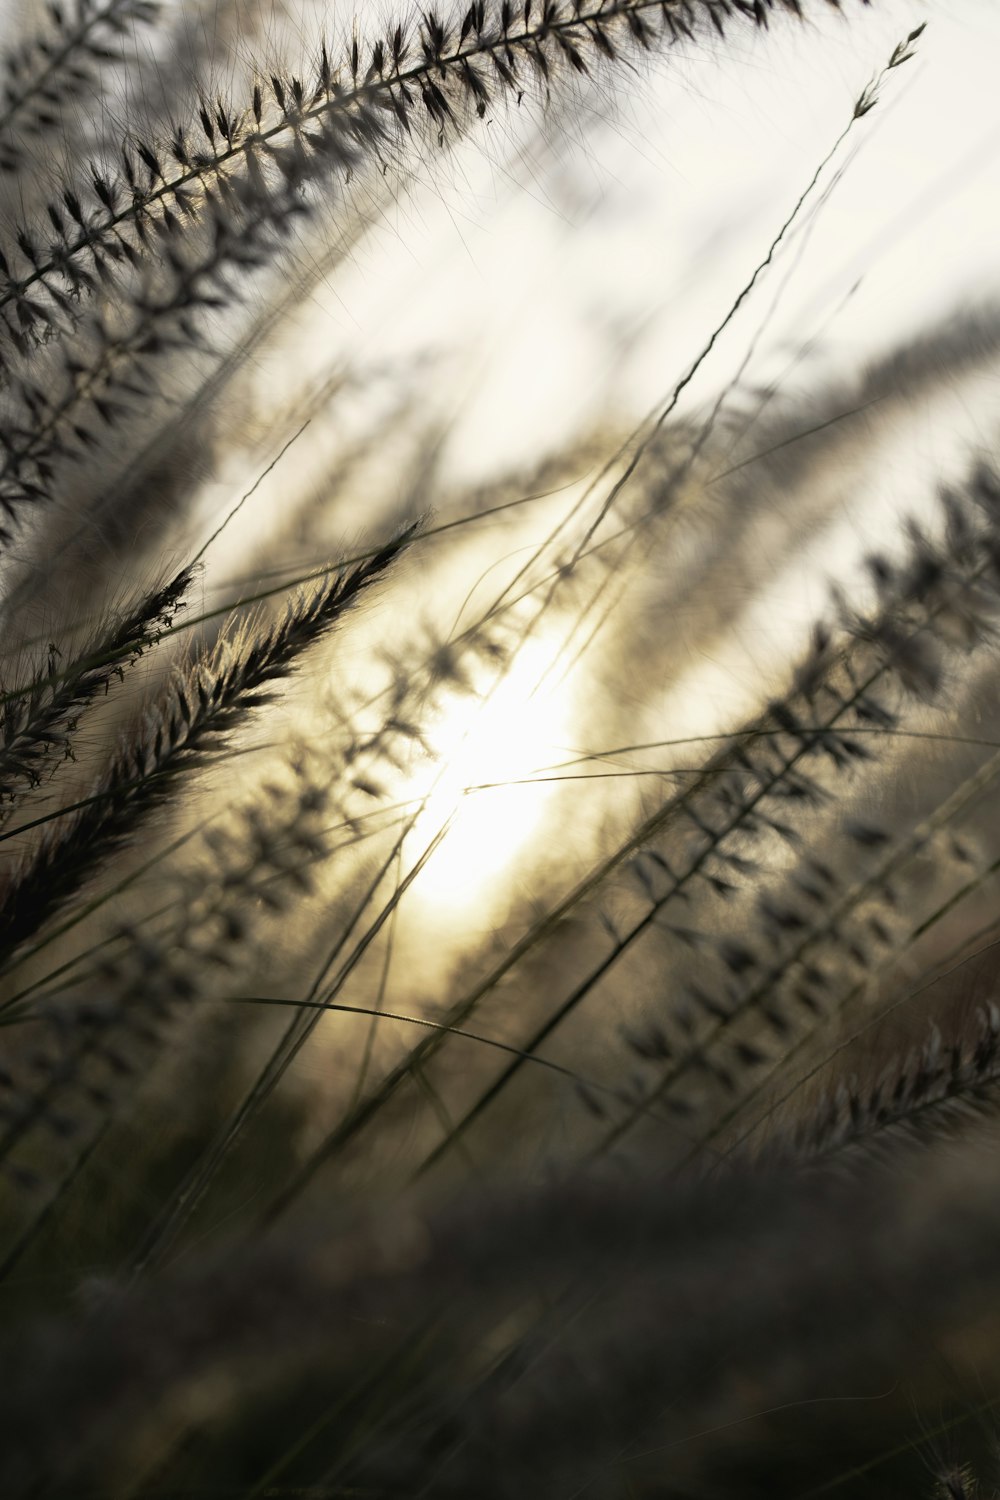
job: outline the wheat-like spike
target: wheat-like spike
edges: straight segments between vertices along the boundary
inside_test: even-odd
[[[435,690],[443,685],[435,665],[416,652],[412,661],[390,661],[394,676],[387,690],[375,701],[381,706],[377,722],[372,722],[368,712],[376,702],[366,703],[363,723],[348,707],[330,706],[339,725],[336,743],[327,770],[327,794],[340,819],[328,832],[340,834],[346,846],[356,845],[380,831],[372,823],[372,801],[380,802],[385,796],[384,781],[412,766],[413,754],[433,756],[418,723],[434,700]],[[6,999],[0,1009],[10,1020],[23,1018],[13,1013],[23,1001],[50,980],[63,977],[65,965]],[[141,865],[103,894],[94,898],[85,908],[88,917],[132,885],[148,868]],[[57,809],[1,836],[0,842],[20,836],[30,829],[52,823],[90,803],[89,798],[66,809]],[[479,652],[493,668],[504,649],[485,632],[480,637],[468,636],[465,645],[470,653]],[[103,949],[103,941],[69,961],[70,968]],[[80,918],[70,918],[51,935],[59,936]],[[447,686],[454,691],[456,678],[449,676]]]
[[[879,830],[852,820],[845,824],[853,863],[866,853],[888,851],[860,878],[841,891],[827,857],[808,856],[790,878],[800,902],[777,900],[762,892],[757,901],[757,932],[774,948],[793,940],[772,962],[766,959],[763,946],[727,939],[716,945],[732,979],[727,992],[690,987],[686,1020],[679,1039],[658,1027],[662,1039],[646,1058],[671,1063],[651,1094],[607,1137],[604,1150],[630,1128],[654,1101],[668,1095],[696,1068],[717,1076],[732,1096],[736,1078],[757,1074],[752,1094],[731,1105],[708,1139],[713,1141],[740,1108],[758,1095],[766,1079],[798,1053],[815,1027],[836,1008],[848,1005],[893,954],[910,945],[920,933],[996,872],[996,862],[964,881],[917,931],[902,921],[908,873],[917,857],[933,854],[943,867],[958,866],[967,873],[972,857],[966,843],[950,831],[959,814],[981,798],[1000,776],[1000,755],[995,755],[960,785],[900,841],[893,842]],[[757,1039],[751,1044],[731,1038],[731,1027],[753,1015]],[[692,1041],[694,1013],[709,1021],[708,1031]],[[673,1102],[685,1116],[695,1110],[680,1097]],[[642,1056],[644,1049],[631,1038],[632,1049]]]
[[[946,1042],[935,1024],[923,1044],[890,1062],[875,1082],[864,1086],[856,1077],[841,1083],[832,1094],[823,1098],[787,1141],[764,1151],[764,1161],[773,1156],[809,1164],[837,1162],[856,1153],[883,1156],[899,1145],[914,1145],[959,1132],[976,1118],[993,1115],[1000,1101],[1000,1007],[994,1001],[979,1010],[967,1028]]]
[[[117,60],[117,53],[108,45],[113,39],[123,36],[132,25],[153,23],[160,13],[156,0],[108,0],[96,5],[89,0],[76,0],[71,13],[57,0],[44,7],[50,23],[0,59],[0,71],[5,75],[0,121],[0,173],[16,173],[25,166],[25,154],[20,136],[35,142],[63,124],[65,105],[78,102],[99,83],[101,67]]]
[[[413,527],[350,570],[335,574],[311,595],[290,606],[283,621],[240,649],[226,641],[190,671],[179,675],[164,701],[151,712],[138,736],[126,743],[73,821],[45,840],[12,879],[0,915],[0,963],[6,963],[81,886],[106,859],[132,841],[144,820],[167,802],[187,775],[209,763],[231,734],[244,723],[252,711],[273,700],[272,684],[291,674],[304,651],[332,629],[367,586],[384,574],[415,532]]]
[[[814,949],[828,939],[867,976],[877,954],[894,951],[897,942],[888,923],[891,911],[868,918],[864,934],[853,938],[843,925],[861,899],[889,892],[897,874],[949,826],[954,816],[994,781],[999,767],[995,757],[953,791],[938,809],[888,852],[872,873],[839,897],[828,878],[815,879],[813,860],[794,880],[816,917],[812,920],[784,905],[770,915],[801,935],[788,953],[769,966],[760,954],[741,944],[742,969],[751,980],[744,992],[721,997],[695,993],[692,1004],[712,1021],[709,1030],[697,1043],[668,1050],[673,1062],[650,1095],[609,1133],[601,1149],[611,1147],[641,1116],[644,1107],[671,1096],[671,1092],[695,1066],[716,1073],[730,1094],[736,1093],[736,1078],[755,1075],[754,1098],[778,1066],[801,1048],[805,1037],[837,1001],[830,973],[815,961]],[[919,536],[909,575],[931,586],[932,595],[958,602],[957,635],[940,641],[935,650],[958,641],[966,646],[993,636],[997,604],[992,590],[984,593],[984,562],[992,573],[996,536],[991,524],[977,533],[970,529],[968,511],[947,495],[948,531],[944,553],[930,553]],[[914,652],[911,642],[898,655],[904,632],[890,615],[887,630],[878,628],[911,684],[919,660],[922,696],[939,685],[943,658]],[[762,1045],[736,1042],[728,1065],[709,1050],[728,1040],[730,1026],[753,1011],[761,1017]],[[850,822],[846,831],[859,846],[876,850],[890,843],[883,831]],[[803,1017],[794,1029],[781,992],[793,964],[802,970],[793,998]],[[980,469],[969,483],[969,495],[990,514],[989,482]],[[898,579],[883,559],[874,564],[884,598],[890,599]],[[712,1143],[734,1117],[740,1105],[732,1104],[702,1143]],[[967,865],[969,853],[953,838],[944,851]],[[967,572],[947,573],[948,550],[960,557]],[[872,626],[857,625],[862,636],[872,635]],[[759,925],[762,935],[768,931],[768,912]],[[690,1112],[679,1097],[677,1109]],[[898,891],[892,890],[892,906],[898,901]]]
[[[933,1500],[983,1500],[975,1471],[970,1465],[963,1463],[950,1463],[937,1474]],[[992,1500],[996,1500],[995,1492]]]
[[[248,948],[244,909],[255,903],[277,911],[284,902],[283,887],[309,888],[308,868],[324,851],[317,829],[328,796],[301,763],[294,767],[296,786],[283,792],[279,787],[263,806],[253,803],[236,812],[236,829],[226,836],[204,835],[210,864],[186,880],[187,890],[168,932],[154,936],[140,929],[120,928],[89,992],[79,999],[60,998],[29,1023],[34,1042],[27,1071],[16,1057],[4,1071],[0,1099],[0,1162],[5,1162],[39,1126],[61,1138],[78,1139],[84,1130],[80,1115],[97,1113],[99,1129],[112,1117],[164,1041],[175,1016],[209,995],[222,967],[231,968],[234,950]]]
[[[975,864],[963,839],[952,837],[946,852],[962,866],[974,865],[965,880],[935,905],[934,909],[902,935],[901,944],[905,949],[917,942],[1000,872],[1000,855],[983,864]],[[954,816],[970,803],[978,800],[1000,771],[1000,757],[994,757],[952,793],[927,821],[923,829],[943,830],[948,828]],[[789,1087],[778,1093],[761,1113],[740,1129],[740,1135],[726,1148],[725,1157],[737,1154],[775,1112],[783,1107],[822,1070],[828,1059],[813,1065]],[[837,999],[840,1008],[846,1010],[880,976],[877,963],[873,970],[865,969],[860,979]],[[714,1125],[712,1133],[700,1142],[700,1150],[709,1145],[734,1122],[735,1108]],[[750,1093],[741,1100],[738,1108],[742,1111],[759,1097],[768,1081],[766,1077],[758,1079]],[[807,1038],[803,1037],[790,1046],[783,1059],[786,1068],[798,1053]],[[905,993],[880,1014],[885,1015],[907,1001]],[[834,1055],[844,1051],[849,1044],[845,1040],[836,1047]]]
[[[679,1166],[684,1167],[714,1143],[762,1091],[781,1066],[786,1066],[801,1051],[819,1024],[837,1009],[845,1007],[873,978],[879,964],[913,940],[913,932],[899,926],[900,890],[905,894],[907,867],[917,855],[927,854],[937,838],[943,862],[969,863],[965,846],[941,831],[1000,774],[1000,758],[994,758],[887,854],[866,877],[838,897],[835,887],[817,889],[815,926],[803,922],[801,940],[770,968],[754,959],[747,965],[750,982],[745,991],[723,996],[691,991],[691,1005],[710,1021],[709,1030],[696,1041],[670,1045],[660,1054],[671,1064],[650,1092],[610,1130],[598,1149],[606,1152],[661,1100],[687,1118],[700,1112],[683,1094],[683,1083],[698,1069],[720,1082],[727,1097],[725,1108],[708,1126]],[[732,1038],[730,1028],[752,1015],[760,1025],[754,1042]],[[881,908],[867,915],[854,934],[848,922],[862,900],[874,901]],[[863,976],[845,991],[837,988],[846,975]],[[823,963],[823,945],[835,964]],[[740,1137],[740,1145],[757,1125]]]
[[[44,384],[25,374],[12,377],[12,392],[22,410],[10,413],[0,444],[0,508],[10,524],[0,528],[0,543],[11,541],[13,524],[20,509],[50,499],[69,465],[96,451],[110,434],[117,437],[137,405],[155,403],[156,386],[153,363],[157,358],[202,342],[199,317],[207,312],[216,313],[247,297],[251,283],[245,279],[263,267],[306,209],[294,194],[247,198],[240,212],[209,212],[207,239],[192,246],[167,247],[160,276],[148,291],[133,291],[124,327],[100,314],[92,320],[86,337],[60,353],[60,379]]]
[[[106,691],[114,677],[121,676],[126,666],[145,652],[173,622],[191,582],[192,569],[184,568],[165,584],[154,589],[123,614],[118,616],[69,664],[56,670],[57,654],[51,654],[48,672],[35,678],[25,691],[6,698],[0,711],[0,800],[15,802],[23,785],[38,786],[47,771],[53,774],[62,758],[72,754],[71,739],[79,714],[102,689]]]
[[[399,24],[364,50],[355,37],[338,66],[325,45],[310,80],[273,74],[257,83],[243,103],[204,99],[193,131],[179,126],[170,140],[127,143],[117,173],[96,164],[48,204],[46,222],[17,226],[6,253],[0,253],[0,326],[15,349],[25,353],[50,330],[72,320],[75,301],[114,280],[116,266],[132,265],[170,239],[182,239],[210,201],[225,203],[242,181],[261,194],[275,181],[290,189],[352,167],[367,155],[380,160],[422,125],[439,134],[486,114],[495,93],[520,100],[531,77],[547,88],[552,77],[566,70],[584,75],[599,61],[614,63],[620,53],[692,36],[697,25],[710,24],[722,36],[728,19],[737,14],[762,27],[774,5],[798,14],[800,6],[779,0],[605,0],[586,6],[554,0],[491,3],[475,0],[459,23],[444,22],[430,11],[413,30]]]
[[[69,1003],[32,1025],[32,1034],[43,1036],[27,1056],[28,1068],[16,1053],[3,1071],[3,1093],[0,1099],[0,1163],[6,1164],[11,1154],[41,1126],[60,1139],[72,1139],[81,1128],[72,1104],[86,1103],[104,1112],[111,1111],[116,1089],[136,1076],[137,1064],[132,1054],[138,1048],[149,1051],[180,1004],[192,1001],[197,991],[184,949],[172,944],[166,947],[135,932],[122,931],[129,940],[128,954],[135,971],[134,994]],[[35,1174],[22,1167],[11,1174],[22,1186],[38,1186]],[[105,976],[110,982],[119,977],[114,965],[107,965]]]

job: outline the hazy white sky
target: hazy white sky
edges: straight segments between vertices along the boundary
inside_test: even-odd
[[[469,355],[460,385],[463,434],[456,452],[472,473],[502,456],[510,427],[552,443],[583,420],[589,402],[607,406],[609,379],[621,410],[641,410],[669,390],[730,304],[851,113],[856,97],[909,29],[928,19],[917,58],[891,75],[878,108],[857,126],[826,173],[808,213],[749,308],[706,367],[691,396],[707,400],[760,332],[753,372],[762,383],[796,362],[788,378],[791,393],[828,372],[853,372],[861,360],[972,299],[992,297],[997,288],[996,238],[1000,222],[1000,116],[993,63],[1000,54],[1000,8],[983,0],[953,0],[939,7],[916,0],[883,0],[870,9],[849,2],[842,17],[817,4],[804,27],[780,17],[766,36],[735,28],[732,40],[664,54],[640,73],[584,90],[575,122],[556,115],[542,140],[500,112],[458,152],[424,171],[426,186],[401,205],[338,281],[324,337],[389,356],[428,347],[462,347]]]

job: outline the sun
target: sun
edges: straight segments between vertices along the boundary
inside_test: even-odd
[[[474,694],[451,694],[425,733],[431,754],[408,789],[411,795],[426,799],[406,842],[407,869],[425,860],[414,882],[414,896],[424,921],[435,911],[447,919],[473,910],[487,917],[507,897],[519,857],[528,852],[556,788],[553,783],[534,778],[540,767],[564,757],[573,719],[573,694],[557,673],[560,642],[557,630],[548,636],[527,638],[493,681]]]

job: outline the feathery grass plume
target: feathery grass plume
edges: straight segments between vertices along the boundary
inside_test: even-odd
[[[29,165],[29,156],[46,143],[46,137],[66,127],[66,105],[77,105],[100,92],[102,70],[120,59],[120,45],[134,26],[153,24],[161,10],[156,0],[75,0],[70,8],[55,0],[44,9],[43,26],[0,57],[0,72],[4,78],[0,111],[0,174],[22,173]]]
[[[49,329],[65,325],[76,301],[116,282],[115,266],[131,265],[190,231],[208,204],[226,206],[242,189],[263,200],[276,182],[282,192],[351,171],[369,159],[377,166],[415,132],[445,134],[485,115],[495,97],[518,101],[534,85],[546,89],[558,73],[587,74],[593,66],[617,64],[620,56],[691,37],[695,27],[711,26],[724,37],[726,21],[739,15],[762,27],[775,6],[801,15],[802,5],[770,0],[749,6],[734,0],[613,0],[565,10],[554,0],[515,6],[475,0],[459,23],[428,13],[414,29],[400,23],[363,49],[356,36],[339,59],[324,44],[311,78],[271,76],[256,81],[247,100],[203,99],[194,131],[179,125],[168,141],[134,139],[123,147],[121,165],[112,172],[95,164],[48,205],[46,223],[19,226],[0,262],[0,327],[9,345],[24,354]]]
[[[234,441],[240,422],[252,423],[260,451],[269,455],[310,416],[311,406],[298,394],[286,427],[272,411],[250,410],[247,373],[275,333],[363,239],[375,210],[338,215],[337,238],[288,266],[293,225],[318,221],[299,195],[268,203],[257,220],[246,204],[241,220],[235,210],[216,226],[211,236],[191,234],[176,254],[144,269],[131,297],[121,299],[116,315],[82,316],[75,336],[49,358],[44,386],[35,371],[25,371],[33,410],[1,466],[14,507],[48,500],[67,530],[56,547],[41,510],[34,533],[21,529],[23,577],[9,585],[2,604],[9,616],[41,590],[37,569],[44,568],[49,591],[57,598],[62,578],[72,575],[81,554],[91,566],[96,552],[111,578],[123,552],[130,557],[135,533],[166,538],[187,513],[199,478],[211,471],[217,452]],[[17,379],[10,400],[25,405]],[[288,274],[274,287],[276,264]]]
[[[670,1099],[674,1085],[703,1073],[715,1079],[727,1096],[718,1121],[699,1138],[709,1145],[761,1091],[764,1081],[797,1057],[814,1031],[874,985],[884,966],[912,948],[917,939],[996,870],[995,862],[980,870],[969,842],[954,831],[961,814],[983,799],[1000,774],[1000,758],[995,756],[940,803],[926,819],[896,841],[872,825],[847,822],[847,848],[853,853],[848,884],[836,863],[836,842],[827,834],[820,855],[805,853],[786,884],[775,893],[762,880],[752,932],[757,943],[728,939],[718,949],[726,983],[689,985],[685,1004],[674,1003],[663,1021],[626,1038],[633,1050],[647,1061],[669,1061],[668,1071],[610,1138],[613,1143],[655,1100]],[[917,919],[912,915],[927,903],[928,864],[932,867],[931,888],[948,892],[931,915]],[[684,1100],[683,1090],[674,1107],[687,1118],[696,1113],[694,1102]],[[709,1029],[695,1038],[695,1017],[700,1015]],[[881,856],[867,869],[862,861],[876,852]],[[737,1084],[741,1079],[750,1089],[744,1094]]]
[[[798,1125],[787,1149],[793,1160],[811,1163],[839,1162],[868,1155],[883,1163],[892,1161],[896,1152],[924,1141],[938,1141],[967,1130],[978,1121],[995,1116],[1000,1078],[1000,1009],[992,1003],[974,1015],[963,1029],[946,1040],[934,1024],[925,1042],[886,1066],[877,1079],[865,1085],[855,1076],[841,1082],[832,1096],[822,1099],[814,1111]]]
[[[911,992],[905,972],[896,982],[903,987],[892,991],[889,1003],[879,1006],[865,1024],[839,1044],[830,1055],[821,1055],[818,1061],[781,1092],[751,1124],[745,1126],[725,1155],[742,1159],[750,1142],[762,1141],[765,1153],[781,1149],[790,1128],[773,1129],[773,1116],[787,1108],[796,1095],[871,1030],[899,1010],[915,1005],[927,982]],[[967,873],[965,880],[916,922],[908,913],[910,931],[903,936],[903,951],[912,950],[924,938],[990,884],[1000,870],[1000,858],[995,857],[985,864],[971,855],[958,834],[952,832],[952,844]],[[945,828],[958,821],[958,814],[972,806],[981,813],[987,806],[986,797],[1000,772],[1000,756],[994,756],[975,774],[957,788],[912,837],[912,842],[925,837],[930,827]],[[848,1015],[851,1002],[879,976],[869,973],[845,995],[841,1003]],[[898,1081],[901,1076],[900,1057],[894,1056],[885,1064],[885,1074],[896,1072]],[[838,1102],[858,1087],[853,1075],[848,1085],[841,1084],[837,1091]],[[809,1129],[801,1115],[791,1129],[792,1136]],[[823,1109],[822,1100],[808,1117],[811,1121],[818,1114],[828,1118],[832,1111]],[[984,1026],[988,1021],[990,1001],[977,1012]],[[785,1060],[786,1066],[799,1048],[793,1047]],[[958,1058],[957,1043],[952,1048],[953,1062]],[[954,1029],[955,1019],[943,1023]],[[941,971],[940,963],[929,972]]]
[[[42,1204],[0,1259],[0,1277],[7,1275],[75,1176],[80,1164],[164,1051],[192,1024],[192,1009],[201,1002],[218,1001],[220,984],[236,984],[239,972],[253,961],[262,911],[275,916],[287,907],[290,889],[300,895],[311,886],[311,868],[328,853],[321,831],[328,797],[307,757],[291,762],[289,780],[269,783],[265,799],[239,807],[230,830],[210,829],[202,837],[206,858],[173,877],[180,894],[166,929],[124,927],[113,933],[95,975],[68,993],[34,1006],[9,1037],[3,1084],[0,1160],[16,1184],[42,1190]],[[54,1192],[43,1192],[68,1148],[73,1155]],[[56,1140],[55,1163],[47,1136]]]
[[[4,965],[65,904],[109,857],[135,839],[142,821],[167,803],[191,773],[209,764],[226,740],[256,710],[274,700],[273,684],[293,673],[304,651],[329,632],[369,585],[380,579],[408,544],[416,528],[412,527],[348,570],[335,570],[324,584],[288,607],[283,621],[255,637],[228,639],[188,671],[181,671],[162,702],[150,709],[137,735],[126,742],[88,799],[65,812],[76,815],[44,840],[9,881],[0,918],[0,954]]]
[[[730,1099],[720,1107],[723,1121],[733,1120],[741,1081],[759,1092],[761,1071],[772,1072],[802,1046],[802,1038],[858,991],[857,974],[868,979],[882,958],[912,942],[912,924],[899,917],[915,899],[906,894],[906,870],[917,859],[938,858],[942,875],[952,867],[964,887],[973,856],[949,830],[959,811],[991,784],[996,768],[992,763],[944,800],[939,810],[896,844],[884,829],[848,818],[845,828],[852,883],[845,887],[837,868],[836,842],[829,834],[811,852],[805,842],[798,866],[776,892],[761,879],[756,913],[747,938],[727,938],[717,945],[719,979],[703,978],[664,1014],[666,1030],[658,1055],[671,1060],[666,1073],[644,1102],[673,1099],[673,1088],[694,1073],[711,1078]],[[973,540],[964,514],[950,525],[944,552],[933,553],[919,537],[901,597],[892,598],[898,577],[882,558],[873,566],[888,616],[854,626],[861,641],[880,640],[905,688],[926,697],[949,672],[947,660],[937,654],[950,642],[964,649],[993,637],[997,605],[990,591],[995,534],[990,525]],[[923,626],[909,613],[925,583],[931,584]],[[885,856],[857,880],[858,863],[887,847]],[[687,1117],[696,1111],[682,1091],[676,1106]],[[972,569],[944,581],[952,560]],[[977,496],[982,479],[978,471],[969,489]],[[617,1126],[608,1139],[617,1140],[627,1126]],[[785,728],[804,732],[789,716]],[[802,800],[802,788],[792,789],[793,800]],[[951,615],[954,600],[960,601],[956,618]],[[634,1124],[641,1110],[635,1109],[628,1120]]]
[[[934,1493],[938,1500],[974,1500],[980,1492],[976,1477],[970,1466],[964,1465],[951,1468],[939,1476]]]
[[[45,389],[34,374],[12,373],[11,386],[16,408],[8,416],[0,463],[0,507],[12,524],[19,507],[59,497],[66,484],[67,471],[84,461],[110,437],[120,440],[137,412],[144,416],[156,405],[158,358],[202,345],[205,313],[217,314],[249,296],[251,274],[268,264],[305,209],[293,194],[273,194],[259,200],[254,197],[223,213],[208,211],[204,240],[169,247],[147,288],[134,287],[123,320],[120,309],[88,319],[85,332],[56,355],[56,379]],[[12,539],[9,526],[0,532],[0,541]]]
[[[3,693],[0,732],[0,798],[6,805],[6,818],[26,786],[33,788],[51,778],[64,758],[73,758],[72,736],[88,703],[158,641],[163,631],[171,626],[191,584],[192,570],[185,567],[166,583],[155,588],[120,615],[115,616],[82,653],[63,666],[58,649],[50,645],[49,670],[25,686]]]
[[[791,1496],[869,1459],[890,1493],[920,1493],[921,1454],[912,1441],[912,1391],[951,1416],[957,1394],[995,1371],[966,1340],[995,1306],[997,1203],[987,1160],[955,1169],[931,1155],[924,1178],[885,1185],[735,1179],[724,1195],[705,1185],[684,1189],[644,1175],[628,1183],[581,1181],[507,1190],[434,1209],[399,1202],[389,1214],[334,1213],[253,1244],[194,1254],[144,1287],[105,1290],[94,1306],[17,1345],[20,1375],[1,1416],[0,1467],[7,1493],[21,1495],[42,1475],[59,1494],[89,1489],[107,1472],[126,1472],[152,1497],[178,1492],[200,1471],[236,1473],[248,1489],[263,1476],[409,1494],[423,1486],[440,1495],[563,1494],[598,1477],[594,1493],[617,1497],[631,1484],[655,1489],[667,1453],[672,1485],[703,1491],[726,1453],[754,1464],[744,1439],[766,1439],[765,1411],[802,1400],[817,1403],[818,1432],[790,1410],[783,1435],[800,1456],[787,1470],[767,1450],[776,1493]],[[928,1349],[948,1329],[955,1342],[947,1370]],[[910,1383],[902,1389],[893,1374],[909,1362]],[[829,1401],[831,1391],[871,1400]]]

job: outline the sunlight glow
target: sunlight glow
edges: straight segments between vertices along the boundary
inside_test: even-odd
[[[413,791],[428,798],[408,841],[408,865],[411,869],[433,839],[451,820],[442,840],[417,878],[414,892],[425,920],[433,909],[450,918],[460,911],[484,909],[508,887],[505,879],[532,840],[555,790],[551,783],[516,784],[538,766],[564,756],[571,737],[572,691],[547,674],[557,658],[559,639],[526,640],[496,681],[477,695],[451,695],[426,735],[433,759],[425,767]]]

